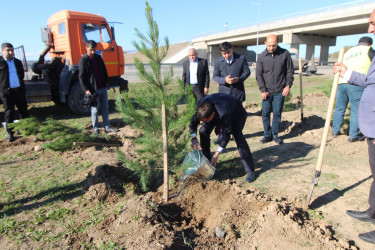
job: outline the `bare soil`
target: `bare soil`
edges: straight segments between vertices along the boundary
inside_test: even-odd
[[[307,207],[306,198],[315,169],[329,99],[324,94],[312,93],[304,96],[304,113],[305,123],[302,127],[300,110],[283,113],[280,137],[286,142],[282,146],[274,143],[262,144],[258,142],[262,137],[262,124],[259,107],[250,103],[247,107],[249,115],[244,131],[256,162],[257,179],[252,183],[246,183],[244,171],[238,159],[238,153],[232,140],[219,159],[216,176],[210,181],[188,180],[181,195],[170,199],[168,203],[162,203],[162,188],[154,192],[140,193],[128,177],[117,158],[116,150],[112,148],[78,148],[59,155],[66,165],[89,161],[94,163],[83,173],[72,178],[84,186],[81,193],[66,195],[62,201],[62,207],[73,209],[75,222],[70,232],[64,234],[61,242],[52,242],[55,249],[84,249],[86,244],[91,244],[99,248],[103,242],[117,242],[117,248],[136,249],[334,249],[374,249],[372,245],[358,239],[358,233],[375,230],[373,226],[362,222],[356,221],[345,214],[346,209],[362,210],[367,209],[368,192],[371,183],[366,142],[348,143],[348,135],[342,135],[334,139],[329,135],[319,185],[315,187],[310,208]],[[12,155],[16,152],[31,156],[39,149],[41,143],[33,137],[19,138],[13,143],[0,142],[1,156]],[[19,248],[23,249],[50,248],[45,242],[26,240],[20,243],[16,242],[5,235],[0,238],[0,249]],[[119,149],[131,157],[135,157],[133,140],[140,134],[128,126],[122,126],[118,134],[124,145]],[[94,224],[83,231],[78,230],[82,224],[90,220],[89,212],[102,204],[108,206],[105,216],[98,224]],[[67,223],[49,223],[35,225],[35,229],[45,228],[57,234],[65,230]],[[24,211],[14,215],[24,220],[31,216],[27,206],[33,208],[48,198],[44,197],[39,200],[23,204]],[[41,151],[45,160],[52,159],[56,152]],[[217,237],[216,230],[224,231],[224,237]],[[171,194],[176,193],[178,182],[171,189]],[[301,100],[297,96],[293,101],[297,103]],[[6,168],[8,164],[2,164],[1,168]],[[28,161],[20,163],[27,165]]]

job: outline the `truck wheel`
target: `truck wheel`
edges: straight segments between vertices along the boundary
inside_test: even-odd
[[[73,84],[70,88],[69,93],[67,99],[68,99],[68,103],[67,101],[69,107],[73,112],[78,114],[82,114],[87,115],[85,114],[90,114],[90,108],[86,107],[84,107],[83,102],[84,98],[84,94],[85,94],[80,85],[78,81],[74,83]]]

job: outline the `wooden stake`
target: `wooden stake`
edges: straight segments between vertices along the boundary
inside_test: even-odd
[[[299,70],[300,86],[300,95],[301,105],[300,103],[301,107],[301,122],[302,128],[304,124],[303,113],[303,93],[302,76],[302,61],[300,57],[299,59]]]

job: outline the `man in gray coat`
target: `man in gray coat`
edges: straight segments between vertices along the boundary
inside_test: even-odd
[[[370,207],[365,211],[357,211],[347,210],[347,214],[352,217],[361,221],[369,222],[375,225],[375,138],[375,72],[375,61],[373,58],[369,69],[367,75],[356,72],[349,69],[342,63],[336,62],[334,68],[334,73],[340,72],[340,76],[344,78],[348,83],[364,87],[364,90],[360,101],[358,115],[358,119],[360,130],[367,138],[370,168],[372,173],[373,181],[371,185],[369,197],[369,203]],[[375,244],[375,231],[359,234],[359,237],[363,240]],[[375,35],[375,9],[374,9],[369,19],[369,25],[368,32]]]

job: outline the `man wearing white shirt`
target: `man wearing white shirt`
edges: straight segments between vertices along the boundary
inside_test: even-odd
[[[183,72],[182,79],[185,85],[191,85],[192,91],[197,101],[201,99],[208,94],[209,88],[210,77],[208,68],[208,64],[206,59],[198,58],[198,54],[195,48],[190,48],[188,52],[189,59],[183,63]]]
[[[3,43],[1,46],[2,55],[0,58],[0,98],[4,106],[4,118],[6,125],[7,134],[6,141],[10,142],[14,141],[13,132],[11,128],[9,128],[8,123],[13,123],[15,110],[14,107],[17,106],[18,111],[20,115],[20,118],[24,118],[28,117],[27,104],[25,93],[25,87],[23,79],[24,77],[24,71],[23,67],[22,62],[14,57],[14,48],[12,44],[8,43]]]

